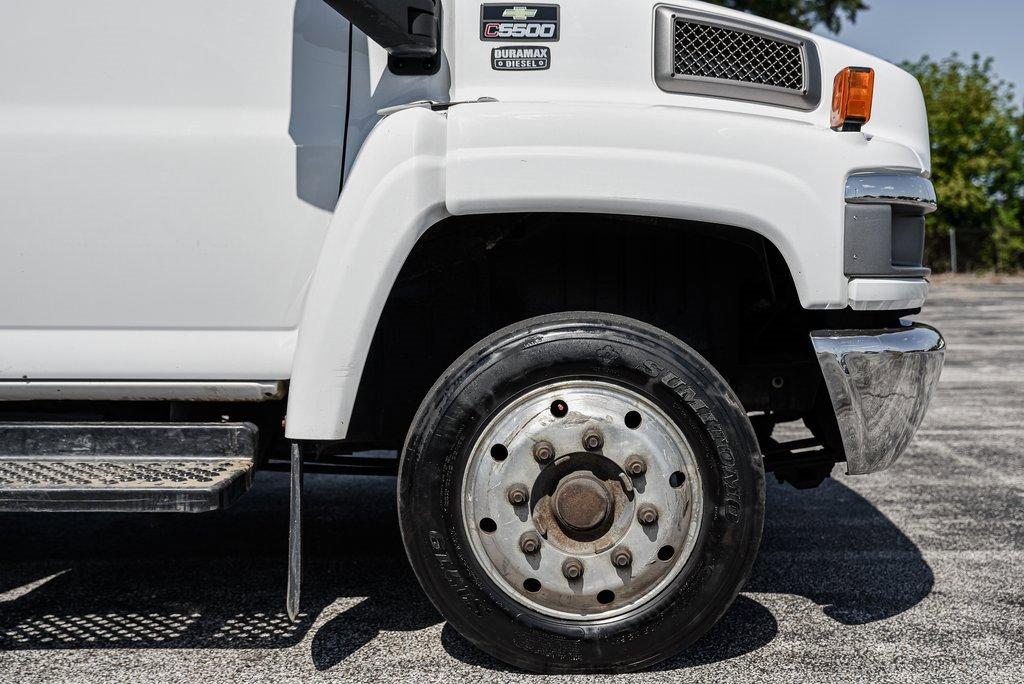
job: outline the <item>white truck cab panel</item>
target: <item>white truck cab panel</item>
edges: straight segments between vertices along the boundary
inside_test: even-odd
[[[550,69],[535,72],[493,71],[489,51],[499,43],[479,40],[480,5],[459,0],[443,7],[441,68],[433,76],[403,77],[388,72],[386,54],[319,0],[302,0],[287,6],[254,2],[180,3],[155,22],[153,10],[125,1],[86,8],[77,3],[17,4],[3,8],[0,122],[0,215],[5,253],[15,266],[0,273],[2,290],[19,292],[0,308],[0,340],[7,351],[2,369],[6,378],[111,378],[137,374],[150,379],[288,379],[303,319],[308,285],[321,279],[337,283],[348,266],[315,267],[328,231],[341,240],[371,198],[363,192],[335,207],[344,156],[351,169],[382,107],[426,97],[440,101],[494,98],[501,102],[439,114],[449,142],[437,162],[446,168],[446,190],[428,200],[454,214],[530,210],[616,211],[720,221],[761,232],[784,252],[806,308],[842,308],[849,304],[840,258],[842,174],[882,167],[927,175],[927,134],[919,89],[911,77],[886,63],[817,36],[786,30],[817,45],[825,81],[839,67],[855,62],[879,70],[876,115],[861,134],[838,135],[828,130],[828,83],[813,111],[665,92],[654,83],[652,62],[654,3],[564,2]],[[388,294],[386,277],[377,290],[353,297],[332,325],[349,328]],[[390,227],[407,246],[425,227],[412,224]],[[678,8],[731,17],[736,13],[683,1]],[[134,360],[130,370],[108,363],[111,348]],[[794,212],[779,196],[780,191],[802,207]],[[339,357],[337,364],[357,368],[356,360]],[[495,146],[505,131],[515,142]],[[884,298],[861,306],[885,308]]]
[[[849,279],[844,273],[844,187],[850,174],[883,171],[925,178],[929,172],[927,128],[920,89],[912,77],[891,65],[827,39],[690,0],[670,6],[682,15],[781,32],[814,47],[819,85],[816,100],[806,108],[669,92],[656,79],[659,2],[563,1],[547,69],[524,71],[494,70],[491,51],[504,43],[481,39],[481,5],[460,0],[445,3],[441,16],[441,49],[436,72],[414,77],[392,73],[386,53],[320,0],[301,0],[283,7],[269,2],[180,3],[155,22],[150,9],[118,1],[87,9],[75,3],[5,6],[0,76],[7,94],[0,106],[0,215],[8,267],[0,275],[3,291],[19,293],[0,304],[0,370],[6,380],[290,380],[288,436],[307,439],[344,438],[373,333],[400,268],[421,235],[445,216],[531,212],[618,213],[732,226],[764,236],[783,255],[803,308],[879,310],[918,307],[928,289],[925,280]],[[876,70],[875,114],[861,132],[839,133],[829,128],[831,75],[851,64]],[[419,99],[441,102],[440,107],[400,111],[381,120],[378,110]]]

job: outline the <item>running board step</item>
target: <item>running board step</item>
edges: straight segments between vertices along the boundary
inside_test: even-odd
[[[249,489],[252,484],[258,429],[250,423],[0,423],[0,512],[58,512],[89,511],[118,512],[200,512],[226,508]]]

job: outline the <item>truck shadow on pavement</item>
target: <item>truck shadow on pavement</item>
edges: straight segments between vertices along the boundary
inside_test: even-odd
[[[305,529],[306,557],[302,621],[293,625],[284,615],[287,479],[281,474],[260,474],[255,489],[230,511],[196,516],[124,515],[0,515],[0,649],[207,648],[272,649],[294,647],[310,635],[311,662],[319,671],[335,667],[382,632],[414,632],[438,625],[442,620],[421,591],[407,563],[398,530],[392,478],[309,477]],[[755,599],[758,593],[804,595],[823,607],[824,614],[847,626],[881,620],[909,609],[931,593],[933,574],[914,543],[863,497],[832,480],[817,491],[799,492],[769,482],[767,519],[761,553],[748,586],[720,623],[688,652],[659,666],[669,670],[732,658],[759,649],[774,638],[779,628],[771,611]],[[480,652],[447,625],[441,631],[441,646],[453,657],[468,664],[503,670],[508,667]]]

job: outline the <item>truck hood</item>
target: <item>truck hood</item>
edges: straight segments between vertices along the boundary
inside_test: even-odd
[[[507,12],[509,19],[546,11],[554,5],[516,3],[483,5],[465,0],[445,0],[443,8],[443,57],[440,78],[447,79],[451,101],[493,98],[503,102],[607,103],[722,111],[735,115],[788,119],[798,124],[829,128],[833,78],[846,66],[871,67],[876,73],[873,117],[860,134],[870,139],[876,137],[907,146],[920,158],[921,173],[930,169],[928,130],[924,101],[919,84],[913,76],[893,64],[827,38],[711,4],[689,0],[668,3],[638,0],[563,0],[558,6],[557,34],[536,30],[533,36],[514,36],[507,29],[503,35],[484,36],[485,18]],[[814,46],[822,95],[815,106],[803,109],[700,94],[669,92],[659,87],[655,72],[655,16],[660,6],[728,21],[737,21],[789,36]],[[494,49],[547,48],[533,54],[546,56],[547,64],[527,63],[528,69],[496,69]],[[532,53],[502,52],[498,55],[515,57]]]

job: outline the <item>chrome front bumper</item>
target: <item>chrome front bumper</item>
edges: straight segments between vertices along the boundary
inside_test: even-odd
[[[907,448],[922,421],[940,376],[944,360],[945,344],[939,331],[922,324],[913,324],[900,329],[871,331],[826,330],[812,332],[811,337],[835,412],[851,475],[878,472],[891,466]]]

